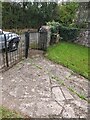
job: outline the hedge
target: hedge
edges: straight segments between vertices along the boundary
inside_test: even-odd
[[[61,40],[68,41],[72,41],[70,42],[75,41],[79,34],[79,30],[80,32],[79,28],[69,27],[63,26],[61,23],[53,21],[52,22],[48,22],[47,25],[50,26],[52,35],[54,34],[52,33],[59,33],[61,38],[63,39]]]
[[[71,42],[75,41],[79,34],[79,29],[77,28],[71,28],[63,26],[59,26],[59,31],[60,37],[64,38],[61,40],[67,41],[71,41]]]

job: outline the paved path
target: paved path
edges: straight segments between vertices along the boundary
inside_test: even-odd
[[[80,95],[84,94],[84,97],[88,98],[88,81],[84,78],[74,73],[70,70],[60,65],[55,64],[52,62],[48,60],[41,55],[35,55],[37,56],[32,56],[32,58],[28,58],[27,60],[24,60],[9,70],[2,74],[4,75],[0,77],[2,81],[2,104],[7,107],[14,110],[19,111],[31,117],[38,118],[51,117],[60,118],[64,117],[65,118],[85,118],[87,117],[88,109],[87,111],[88,106],[87,102],[78,97],[79,96],[72,92],[76,92]]]

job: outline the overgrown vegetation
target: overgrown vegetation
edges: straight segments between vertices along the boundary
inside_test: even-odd
[[[3,118],[10,118],[8,119],[13,118],[22,118],[22,116],[18,113],[14,111],[12,111],[4,107],[1,107],[0,105],[0,119]]]
[[[44,24],[46,24],[46,22],[53,21],[53,20],[60,23],[61,24],[68,27],[78,27],[80,24],[83,28],[83,23],[85,28],[87,11],[88,10],[87,5],[85,2],[84,4],[73,2],[69,2],[71,3],[66,2],[59,4],[55,2],[37,2],[33,1],[35,2],[2,2],[2,27],[5,29],[11,29],[16,28],[14,29],[22,28],[20,29],[27,28],[37,28]],[[82,15],[81,13],[83,13],[83,17]]]
[[[83,100],[88,101],[86,102],[90,103],[90,99],[89,101],[86,96],[84,94],[78,93],[75,89],[71,87],[66,85],[64,81],[65,80],[60,80],[58,77],[54,76],[51,77],[56,80],[59,84],[65,86],[68,90],[74,94],[75,94],[80,98]]]
[[[59,33],[60,35],[63,39],[63,41],[72,41],[72,42],[76,40],[79,34],[79,31],[81,31],[77,28],[71,27],[73,28],[62,26],[63,25],[59,26]]]
[[[60,37],[62,37],[63,41],[72,41],[76,40],[79,34],[79,30],[80,32],[79,28],[70,27],[66,27],[61,24],[58,22],[53,21],[51,22],[47,22],[47,25],[51,28],[51,32],[52,34],[55,33],[59,33]]]
[[[61,42],[61,43],[51,46],[48,48],[46,56],[51,60],[57,63],[62,64],[67,67],[80,74],[84,76],[89,79],[90,79],[88,75],[89,73],[90,75],[90,72],[88,68],[88,51],[90,48],[85,47],[80,45],[74,44],[73,43]]]
[[[60,5],[59,4],[58,10],[58,14],[59,14],[58,18],[60,23],[64,26],[71,27],[76,27],[76,25],[75,21],[77,18],[77,14],[76,13],[79,7],[79,4],[75,2],[71,2],[66,4]]]
[[[3,2],[2,5],[3,6],[2,13],[2,23],[3,28],[11,29],[14,28],[37,28],[44,24],[48,21],[50,21],[54,19],[56,20],[57,16],[57,3],[53,2],[48,2],[50,3],[44,2],[17,2],[19,3],[15,2]]]

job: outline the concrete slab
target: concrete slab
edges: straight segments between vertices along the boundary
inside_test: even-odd
[[[13,109],[17,111],[19,111],[33,118],[43,118],[43,117],[47,118],[51,117],[58,118],[77,118],[82,117],[86,118],[88,113],[87,109],[88,103],[80,98],[69,90],[67,87],[73,87],[73,84],[75,89],[79,94],[83,91],[85,98],[88,92],[88,84],[87,79],[86,79],[81,76],[77,74],[72,74],[73,72],[65,67],[62,66],[54,63],[46,59],[41,55],[37,55],[39,56],[34,56],[25,60],[22,61],[12,68],[5,72],[4,72],[2,77],[0,77],[2,79],[3,77],[2,83],[2,87],[0,84],[0,86],[2,90],[2,102],[1,104],[8,107],[8,108]],[[59,84],[63,82],[62,81],[64,82],[65,86],[63,84]],[[54,78],[58,78],[58,80],[56,79]]]

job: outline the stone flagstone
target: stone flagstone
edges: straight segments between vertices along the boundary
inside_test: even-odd
[[[2,89],[2,105],[14,110],[19,111],[29,116],[30,117],[37,118],[41,118],[45,117],[47,118],[51,117],[62,118],[77,118],[82,117],[86,118],[88,113],[87,110],[87,102],[83,100],[66,88],[69,87],[73,87],[73,84],[75,89],[77,89],[78,94],[79,93],[81,89],[85,95],[87,95],[86,92],[88,92],[88,88],[87,90],[89,80],[86,79],[77,74],[72,74],[73,72],[65,67],[62,66],[54,63],[46,59],[41,55],[40,55],[24,60],[20,63],[19,63],[15,66],[2,74],[2,77],[0,74],[0,79],[4,78],[3,79],[2,82],[2,86],[0,85],[1,88],[0,89]],[[65,87],[63,84],[59,84],[63,81],[65,83]],[[58,80],[55,79],[55,77],[58,77]],[[79,89],[79,85],[80,83],[80,87]],[[73,83],[78,83],[76,84]],[[77,80],[78,78],[78,82]]]

